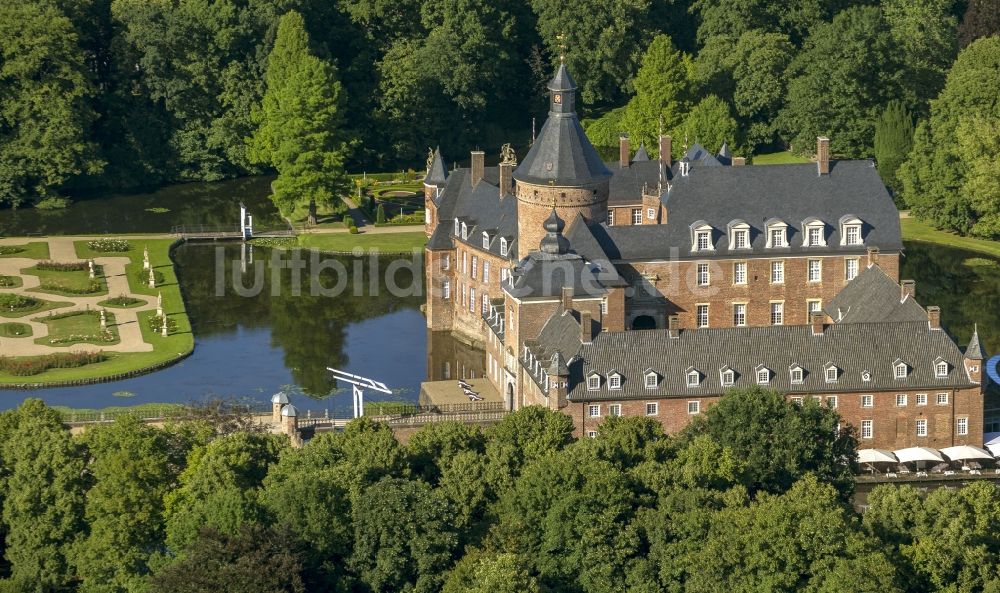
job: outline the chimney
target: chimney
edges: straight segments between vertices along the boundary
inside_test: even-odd
[[[573,287],[562,287],[562,307],[564,311],[570,311],[573,307],[573,298],[574,294]]]
[[[812,312],[810,315],[810,323],[812,330],[812,335],[816,336],[823,335],[824,331],[824,323],[825,317],[822,312]]]
[[[668,333],[670,338],[679,338],[679,319],[677,315],[669,315],[667,319],[668,325]]]
[[[513,169],[513,165],[508,163],[501,163],[499,166],[499,184],[500,196],[502,197],[513,194],[513,180],[512,175]]]
[[[867,249],[868,261],[868,267],[875,266],[879,265],[879,248],[875,247],[871,247]]]
[[[593,333],[591,313],[588,311],[580,311],[580,320],[581,330],[580,341],[585,344],[591,343],[593,339]]]
[[[484,162],[485,156],[483,151],[471,151],[471,171],[470,178],[472,186],[474,186],[483,178],[484,172]]]
[[[671,153],[672,147],[672,138],[668,135],[659,135],[659,160],[669,169],[672,165],[672,157]]]
[[[910,279],[901,281],[901,301],[905,300],[908,296],[910,299],[915,298],[915,281]]]
[[[936,306],[928,306],[927,308],[928,320],[930,329],[935,330],[941,330],[940,315],[940,307]]]
[[[745,166],[746,164],[746,158],[744,157],[733,157],[732,160],[732,166],[736,167],[737,166]]]
[[[817,138],[817,157],[818,175],[826,175],[830,173],[829,152],[829,138],[821,136]]]
[[[630,164],[631,156],[629,138],[626,133],[620,136],[620,168],[628,168]]]

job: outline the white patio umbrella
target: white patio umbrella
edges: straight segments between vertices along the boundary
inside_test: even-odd
[[[926,447],[912,447],[894,451],[894,453],[900,462],[944,462],[945,460],[937,450]]]
[[[954,461],[975,460],[979,459],[992,460],[994,457],[990,452],[978,447],[966,445],[955,446],[942,449],[941,453],[945,454],[948,458]]]
[[[890,451],[882,449],[861,449],[857,451],[858,457],[858,462],[862,464],[881,463],[894,463],[898,462],[896,456]]]
[[[1000,433],[994,432],[984,434],[985,444],[988,445],[1000,444]]]
[[[986,448],[989,451],[995,456],[1000,457],[1000,442],[995,443],[987,443]]]

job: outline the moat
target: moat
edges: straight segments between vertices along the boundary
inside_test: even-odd
[[[385,272],[392,259],[322,255],[299,251],[304,267],[297,275],[270,262],[287,262],[295,252],[230,244],[187,244],[176,250],[175,257],[195,336],[195,353],[175,366],[152,374],[118,382],[30,391],[0,390],[2,408],[11,408],[27,397],[40,397],[50,404],[86,408],[170,402],[184,403],[210,397],[245,398],[264,403],[281,388],[296,393],[306,408],[345,414],[350,405],[350,393],[333,384],[325,368],[333,367],[382,380],[395,391],[384,399],[416,401],[422,380],[480,376],[485,363],[480,352],[445,335],[427,333],[420,307],[424,301],[420,261],[411,262],[393,274],[392,284],[406,291],[389,291]],[[200,220],[222,224],[223,218],[206,216],[212,197],[226,196],[226,211],[241,200],[259,212],[260,220],[271,220],[275,214],[261,198],[268,184],[259,179],[212,184],[190,184],[143,195],[130,202],[124,197],[75,203],[72,214],[0,211],[0,226],[8,236],[40,232],[55,234],[85,232],[85,222],[112,234],[127,232],[165,232],[170,226]],[[1000,261],[971,252],[920,243],[908,243],[900,277],[916,279],[919,302],[941,306],[943,322],[961,345],[967,342],[976,321],[987,352],[1000,352]],[[155,213],[146,209],[160,207],[171,211]],[[220,297],[219,272],[224,278]]]

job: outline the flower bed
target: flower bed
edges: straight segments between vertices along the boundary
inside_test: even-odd
[[[0,288],[14,288],[22,285],[19,277],[14,276],[10,276],[0,275]]]
[[[25,247],[15,246],[0,246],[0,256],[8,256],[17,254],[25,252]]]
[[[40,374],[50,369],[65,368],[73,368],[101,362],[108,360],[108,355],[102,352],[82,352],[78,353],[58,353],[47,355],[31,357],[12,357],[0,356],[0,371],[6,372],[16,376],[28,376]]]
[[[26,296],[14,294],[0,294],[0,310],[11,312],[18,312],[29,311],[41,307],[42,301]]]
[[[127,240],[107,238],[93,240],[88,242],[88,246],[92,251],[108,253],[109,252],[121,253],[130,251],[131,246]]]
[[[56,262],[49,260],[39,261],[35,266],[36,270],[47,271],[68,272],[73,271],[89,271],[89,266],[87,261],[69,262]]]

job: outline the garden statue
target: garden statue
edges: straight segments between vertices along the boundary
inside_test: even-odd
[[[143,269],[146,270],[150,269],[150,264],[149,257],[148,246],[144,246],[143,261]]]
[[[156,282],[154,272],[152,268],[150,268],[149,271],[149,275],[148,284],[149,288],[155,288],[156,286]]]
[[[103,331],[107,329],[107,323],[106,312],[103,308],[100,311],[100,322],[101,330]]]
[[[95,279],[95,269],[94,262],[91,258],[91,260],[88,260],[89,278],[91,279]]]
[[[501,164],[515,166],[517,165],[517,161],[515,152],[510,144],[506,142],[501,148]]]
[[[157,316],[162,317],[164,316],[163,312],[162,303],[162,292],[159,292],[157,298]]]
[[[168,319],[164,314],[162,317],[161,336],[164,337],[168,337]]]

